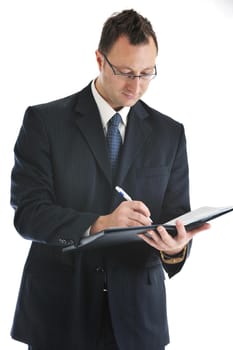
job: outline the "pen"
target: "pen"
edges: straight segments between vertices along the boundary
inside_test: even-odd
[[[132,199],[121,187],[117,186],[115,188],[118,193],[126,200],[128,201],[132,201]],[[151,218],[149,216],[149,218],[152,224],[152,222],[153,222]]]
[[[118,193],[126,200],[128,201],[132,201],[132,199],[123,189],[118,186],[115,187],[115,188]]]

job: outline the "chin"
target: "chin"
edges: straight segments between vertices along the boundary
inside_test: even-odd
[[[132,101],[127,101],[129,102],[125,103],[125,107],[128,106],[126,107],[131,107],[136,104],[136,102],[139,100],[130,100]]]

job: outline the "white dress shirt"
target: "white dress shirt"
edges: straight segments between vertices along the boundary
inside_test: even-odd
[[[103,98],[98,92],[95,86],[95,80],[93,80],[91,86],[92,92],[99,111],[105,135],[107,134],[107,126],[108,122],[113,116],[116,112]],[[131,107],[123,107],[120,111],[116,111],[121,115],[122,121],[119,125],[119,129],[122,139],[122,143],[124,142],[125,130],[126,130],[128,115],[130,108]]]

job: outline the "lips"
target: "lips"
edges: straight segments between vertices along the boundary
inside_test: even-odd
[[[123,95],[127,97],[129,99],[137,99],[138,97],[138,96],[131,93],[125,92],[123,92]]]

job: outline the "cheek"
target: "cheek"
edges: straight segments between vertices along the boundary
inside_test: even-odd
[[[149,86],[149,84],[142,84],[140,87],[140,95],[142,96],[147,90]]]
[[[108,79],[106,86],[107,92],[115,96],[116,96],[120,95],[123,90],[124,92],[125,86],[125,82],[117,79],[112,78],[114,79]]]

